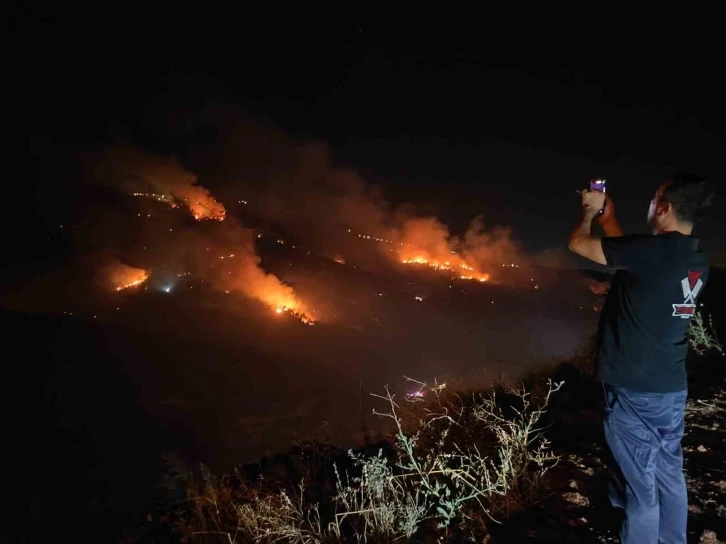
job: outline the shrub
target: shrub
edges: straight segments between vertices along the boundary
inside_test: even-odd
[[[712,321],[711,317],[708,318],[708,322],[704,324],[704,318],[701,312],[697,311],[692,318],[690,324],[688,331],[688,338],[691,348],[699,355],[703,355],[712,350],[716,351],[723,355],[723,349],[717,337]]]
[[[186,508],[177,513],[176,527],[188,542],[254,542],[319,543],[348,541],[361,542],[389,542],[421,535],[484,527],[493,514],[506,516],[535,500],[541,476],[558,461],[537,426],[550,398],[561,386],[550,381],[542,401],[535,405],[522,387],[507,393],[472,394],[464,396],[450,392],[442,385],[431,386],[418,382],[418,392],[399,401],[386,386],[384,395],[375,395],[385,402],[386,410],[374,412],[393,421],[395,430],[393,451],[386,455],[381,448],[375,455],[348,451],[348,471],[334,462],[335,489],[327,501],[313,501],[304,486],[273,489],[263,480],[252,483],[238,472],[218,479],[202,466],[199,477],[187,472],[184,478]]]

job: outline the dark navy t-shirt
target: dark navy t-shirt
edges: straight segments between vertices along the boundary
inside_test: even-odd
[[[698,300],[708,278],[708,258],[700,251],[698,239],[674,231],[660,235],[634,235],[602,238],[602,247],[608,266],[617,269],[600,318],[597,361],[599,378],[607,384],[640,392],[666,393],[687,390],[685,362],[688,346],[687,331]]]

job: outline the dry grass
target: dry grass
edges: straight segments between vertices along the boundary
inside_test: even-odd
[[[723,349],[717,337],[713,325],[712,318],[709,316],[706,323],[701,312],[696,312],[692,318],[690,324],[688,331],[688,337],[691,348],[699,355],[703,355],[710,351],[715,351],[723,355]]]
[[[385,455],[382,449],[374,454],[348,452],[347,461],[333,463],[334,489],[322,500],[313,500],[304,485],[272,489],[265,480],[250,481],[239,474],[216,478],[203,466],[199,477],[187,472],[182,479],[186,495],[176,516],[176,529],[187,542],[271,542],[323,544],[329,542],[404,542],[415,536],[438,536],[464,532],[482,534],[494,518],[525,508],[536,498],[540,479],[557,461],[537,426],[550,398],[562,385],[548,382],[545,395],[536,404],[522,388],[500,393],[461,395],[450,392],[443,386],[416,382],[419,388],[419,394],[398,399],[387,387],[384,394],[377,396],[385,407],[375,413],[394,422],[393,452]]]

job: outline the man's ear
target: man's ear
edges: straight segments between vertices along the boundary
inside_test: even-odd
[[[658,208],[658,215],[662,215],[664,216],[669,214],[673,209],[672,203],[666,201],[664,202],[660,202]]]

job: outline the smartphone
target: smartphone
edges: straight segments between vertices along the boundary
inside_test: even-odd
[[[594,179],[590,181],[590,190],[605,193],[606,191],[606,180],[602,179]]]
[[[592,179],[590,182],[590,190],[599,192],[606,193],[606,179]],[[604,208],[598,212],[600,215],[604,213]]]

